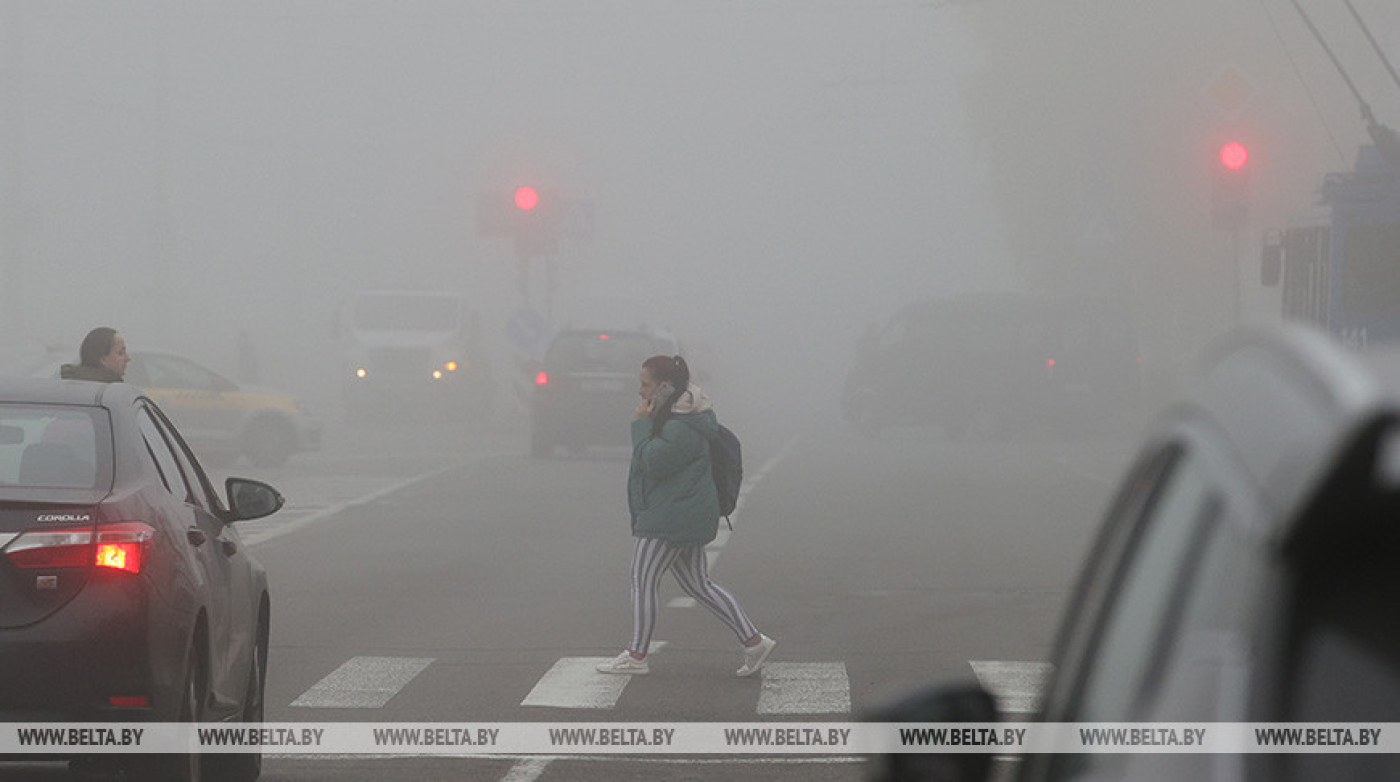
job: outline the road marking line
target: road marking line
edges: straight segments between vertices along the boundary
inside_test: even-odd
[[[433,662],[435,658],[366,657],[353,657],[292,702],[290,706],[313,708],[381,708],[406,685]]]
[[[614,658],[566,657],[559,660],[537,682],[521,705],[587,709],[592,708],[610,709],[614,706],[632,675],[601,673],[595,667]],[[648,645],[648,656],[653,655],[665,648],[669,642],[655,639]]]
[[[851,709],[849,681],[845,665],[841,662],[821,662],[817,663],[768,663],[761,669],[762,685],[757,710],[758,714],[815,714],[848,713]]]
[[[581,709],[610,709],[615,706],[625,687],[633,677],[627,674],[611,674],[598,672],[595,667],[612,659],[608,657],[566,657],[558,660],[536,683],[521,705]]]
[[[366,504],[419,483],[463,466],[462,464],[453,464],[438,469],[407,478],[392,485],[307,515],[285,524],[257,530],[243,538],[245,546],[256,546],[290,533],[315,522],[334,516],[351,507]]]
[[[994,695],[1000,711],[1007,713],[1032,713],[1038,711],[1052,666],[1048,663],[1013,661],[968,661],[981,685]]]
[[[500,782],[533,782],[541,776],[553,760],[553,757],[534,757],[521,760],[514,764]]]

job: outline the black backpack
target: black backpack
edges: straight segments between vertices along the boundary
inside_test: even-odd
[[[710,442],[710,449],[712,472],[719,499],[720,511],[732,531],[732,524],[729,518],[736,508],[743,477],[741,447],[739,439],[732,431],[723,425],[719,425],[716,435]]]
[[[736,508],[743,477],[741,444],[736,435],[724,425],[719,424],[715,436],[709,439],[712,474],[719,500],[720,512],[731,530],[733,529],[730,517]]]

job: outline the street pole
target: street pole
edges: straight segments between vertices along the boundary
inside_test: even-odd
[[[1239,247],[1241,229],[1237,226],[1231,230],[1231,245],[1234,292],[1234,321],[1237,326],[1241,323],[1242,313],[1242,295],[1241,268]]]

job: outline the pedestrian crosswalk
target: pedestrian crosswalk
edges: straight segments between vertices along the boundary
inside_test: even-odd
[[[310,709],[375,709],[384,707],[437,660],[423,657],[353,656],[289,703],[292,707]],[[765,665],[759,674],[760,688],[752,710],[759,715],[844,715],[852,712],[851,685],[844,661],[793,662],[772,662]],[[606,657],[573,656],[560,658],[537,679],[519,705],[578,710],[610,710],[616,707],[635,677],[600,673],[595,669]],[[1050,667],[1042,662],[978,661],[968,662],[979,681],[996,697],[1003,713],[1031,713],[1037,708]],[[664,650],[666,641],[653,642],[651,654]]]
[[[315,708],[378,708],[384,706],[406,685],[433,662],[432,658],[371,657],[353,657],[293,701],[292,706]]]

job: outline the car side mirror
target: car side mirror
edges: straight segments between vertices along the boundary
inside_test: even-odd
[[[269,484],[249,479],[229,477],[225,482],[229,503],[230,521],[237,521],[261,518],[273,514],[285,504],[285,497]]]
[[[959,681],[933,683],[903,698],[877,708],[865,717],[865,721],[881,723],[991,723],[999,721],[995,698],[977,681]],[[986,753],[892,753],[872,758],[872,781],[878,782],[980,782],[991,778],[993,754]]]

